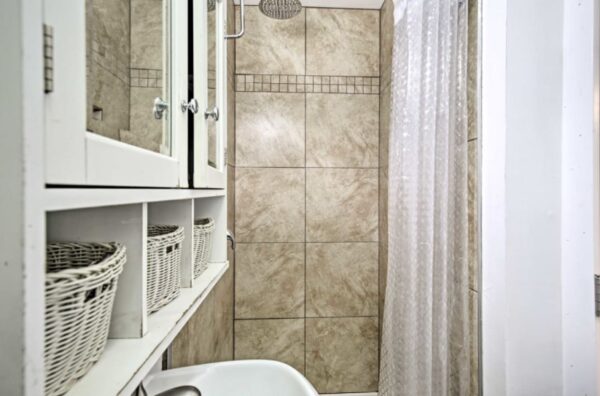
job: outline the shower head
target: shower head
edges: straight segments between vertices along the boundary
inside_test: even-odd
[[[289,19],[299,14],[302,8],[301,0],[260,0],[259,7],[260,11],[265,15],[272,18],[281,20],[285,19]]]

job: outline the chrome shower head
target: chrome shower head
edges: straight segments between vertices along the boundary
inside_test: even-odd
[[[302,6],[300,0],[260,0],[259,7],[260,11],[265,15],[272,18],[281,20],[285,19],[289,19],[297,15],[301,12]]]

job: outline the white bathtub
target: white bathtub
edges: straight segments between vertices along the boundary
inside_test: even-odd
[[[241,360],[201,365],[165,371],[149,376],[144,382],[144,386],[149,396],[157,394],[180,385],[195,385],[201,392],[202,396],[318,396],[317,392],[305,377],[293,368],[280,362],[265,360]],[[188,392],[181,395],[191,395],[194,393]]]

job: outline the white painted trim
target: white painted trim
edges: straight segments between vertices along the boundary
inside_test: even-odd
[[[382,7],[384,0],[301,0],[302,5],[305,7],[330,8],[338,8],[361,9],[379,9]],[[258,5],[260,0],[246,0],[245,5]],[[234,0],[235,5],[239,5],[239,0]]]
[[[563,395],[596,395],[596,350],[594,304],[595,295],[592,281],[594,272],[596,243],[599,239],[595,233],[595,212],[599,202],[594,199],[595,171],[595,159],[597,152],[595,133],[594,101],[595,75],[594,45],[597,38],[594,34],[596,0],[592,0],[564,1],[563,67],[562,160],[562,315],[563,349]]]
[[[86,185],[105,186],[145,187],[149,186],[160,187],[178,187],[179,171],[179,163],[177,159],[131,145],[90,132],[86,132],[86,166],[87,170]]]
[[[136,189],[118,188],[114,189],[98,188],[46,188],[43,193],[45,197],[44,200],[44,208],[48,211],[56,211],[97,207],[122,205],[146,202],[148,203],[166,201],[172,201],[190,199],[225,196],[225,190],[163,189]]]
[[[489,396],[506,395],[506,313],[505,242],[505,167],[506,93],[506,0],[482,0],[482,53],[481,136],[481,240],[482,282],[481,286],[482,324],[482,371],[483,393]]]

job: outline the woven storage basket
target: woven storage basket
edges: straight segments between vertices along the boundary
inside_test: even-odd
[[[98,361],[106,345],[113,303],[117,287],[118,277],[126,260],[125,247],[116,243],[101,244],[95,243],[49,243],[47,247],[47,272],[45,282],[45,369],[46,373],[45,388],[45,395],[63,395]]]
[[[184,231],[183,227],[164,225],[151,225],[148,229],[147,259],[148,263],[147,284],[147,305],[149,314],[155,312],[176,298],[180,293],[180,273],[182,244],[184,237]]]
[[[208,261],[212,245],[212,235],[215,228],[215,221],[211,218],[204,219],[199,219],[194,221],[194,278],[198,278],[208,267]]]

